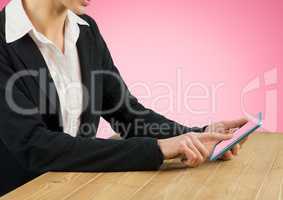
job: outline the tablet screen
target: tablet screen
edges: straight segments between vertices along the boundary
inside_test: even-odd
[[[216,160],[220,157],[227,151],[233,148],[233,146],[240,142],[242,140],[253,132],[257,129],[262,125],[262,115],[260,112],[258,115],[258,122],[250,121],[242,127],[235,132],[234,131],[233,136],[231,139],[227,140],[221,142],[216,145],[212,154],[210,158],[210,160]]]

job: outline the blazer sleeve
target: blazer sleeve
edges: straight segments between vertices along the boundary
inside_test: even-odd
[[[11,153],[25,169],[38,173],[42,173],[50,171],[94,172],[121,171],[154,170],[158,169],[164,160],[156,139],[150,138],[132,138],[128,140],[92,139],[73,137],[62,132],[54,132],[49,130],[41,117],[40,113],[26,114],[22,114],[16,110],[11,104],[13,102],[18,106],[25,109],[31,109],[36,108],[32,100],[28,97],[27,92],[18,88],[25,88],[19,83],[11,91],[5,87],[12,67],[8,64],[4,49],[0,46],[0,138],[3,143]],[[6,97],[12,94],[12,100]]]
[[[206,126],[201,128],[197,127],[188,127],[167,118],[157,113],[150,109],[145,107],[138,101],[136,97],[131,94],[121,75],[116,67],[106,44],[94,20],[89,17],[86,17],[91,24],[96,39],[96,43],[100,48],[102,52],[103,62],[102,67],[105,72],[103,78],[103,118],[109,122],[112,128],[124,138],[139,137],[151,137],[161,139],[168,138],[190,132],[204,132]]]

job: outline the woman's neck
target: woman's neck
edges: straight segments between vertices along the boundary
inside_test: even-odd
[[[22,0],[24,8],[35,29],[44,35],[50,40],[56,44],[63,50],[62,41],[64,37],[64,26],[67,15],[67,8],[65,7],[56,0]]]

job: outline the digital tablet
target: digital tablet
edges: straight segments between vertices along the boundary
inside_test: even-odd
[[[231,139],[222,141],[216,145],[215,146],[212,155],[210,156],[210,160],[213,161],[214,161],[221,157],[225,152],[230,150],[237,144],[260,127],[262,126],[262,113],[259,113],[258,116],[257,121],[250,121],[248,122],[242,127],[235,132],[234,131],[233,136]]]

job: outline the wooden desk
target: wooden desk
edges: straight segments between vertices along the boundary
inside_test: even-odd
[[[177,164],[171,163],[167,163],[163,170],[156,172],[138,172],[116,173],[47,173],[1,198],[1,200],[72,200],[98,200],[127,199],[140,200],[159,199],[178,200],[182,199],[191,200],[197,199],[204,200],[221,199],[235,200],[233,199],[279,200],[283,199],[283,134],[277,134],[259,133],[253,135],[242,150],[240,155],[231,161],[225,162],[218,161],[218,162],[207,163],[195,169],[183,169]]]

